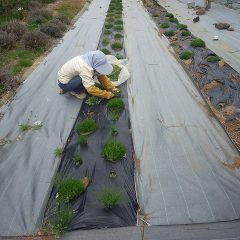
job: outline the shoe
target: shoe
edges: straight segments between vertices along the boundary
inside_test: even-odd
[[[59,95],[60,94],[64,94],[64,90],[60,88],[58,90]]]
[[[69,92],[69,93],[79,99],[83,99],[87,96],[86,95],[85,93],[79,94],[78,94],[73,91]]]

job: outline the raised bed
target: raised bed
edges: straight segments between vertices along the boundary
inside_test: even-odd
[[[177,18],[167,11],[154,0],[143,0],[143,4],[158,27],[160,36],[164,35],[169,39],[173,54],[179,62],[184,68],[200,91],[212,111],[224,128],[237,149],[240,150],[240,138],[239,129],[240,119],[239,121],[240,113],[238,110],[240,103],[239,91],[240,87],[240,74],[237,72],[220,58],[213,52],[205,46],[205,43],[199,40],[191,34],[186,25],[179,23]]]

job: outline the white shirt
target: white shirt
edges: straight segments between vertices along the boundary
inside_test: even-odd
[[[95,83],[93,78],[93,74],[94,72],[93,68],[86,63],[85,63],[81,57],[82,56],[78,56],[73,58],[64,64],[58,72],[58,81],[64,84],[66,84],[74,77],[78,75],[82,78],[82,82],[84,87],[86,88],[91,87]]]

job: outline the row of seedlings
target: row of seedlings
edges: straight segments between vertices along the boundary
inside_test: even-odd
[[[205,42],[201,39],[194,37],[193,35],[188,29],[187,25],[181,24],[173,14],[168,12],[154,0],[148,0],[148,2],[144,1],[143,2],[148,11],[159,28],[160,33],[165,35],[168,38],[173,49],[176,57],[190,75],[214,114],[223,126],[237,148],[240,149],[240,141],[238,127],[240,123],[239,117],[239,113],[237,110],[240,106],[240,100],[238,96],[238,92],[240,88],[240,74],[227,64],[217,55],[206,47]],[[230,31],[228,34],[232,34]]]

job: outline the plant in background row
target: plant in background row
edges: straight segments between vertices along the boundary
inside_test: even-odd
[[[118,189],[113,186],[103,188],[100,192],[97,193],[97,198],[98,200],[103,206],[105,208],[111,209],[115,207],[115,206],[123,201],[125,192],[126,192],[125,189]]]
[[[77,127],[77,131],[79,135],[88,135],[96,131],[97,130],[97,126],[96,122],[92,119],[85,119],[78,123]]]
[[[99,50],[102,51],[105,55],[109,55],[111,53],[107,48],[103,48]]]
[[[177,33],[173,30],[169,30],[171,31],[165,31],[164,34],[166,36],[170,36],[168,37],[173,36]]]
[[[98,105],[100,103],[100,99],[98,97],[94,96],[90,96],[86,101],[86,104],[90,106]]]
[[[176,18],[169,18],[169,21],[173,23],[178,23],[178,19]]]
[[[65,148],[59,147],[55,149],[54,153],[56,157],[62,158],[64,154],[64,149]]]
[[[113,26],[113,24],[105,24],[105,28],[107,29],[111,29]]]
[[[114,99],[109,100],[107,104],[107,108],[108,112],[110,115],[112,119],[113,120],[117,120],[119,117],[121,113],[125,107],[125,105],[122,99],[118,98],[114,98]]]
[[[189,31],[184,31],[180,34],[183,36],[191,36],[191,32]]]
[[[113,64],[112,67],[113,65],[113,70],[111,74],[109,75],[108,76],[111,81],[118,81],[119,75],[122,69],[117,65]]]
[[[123,29],[123,25],[115,25],[113,29],[117,31],[122,31]]]
[[[193,53],[189,51],[185,51],[180,54],[180,59],[185,60],[191,59],[193,55]]]
[[[104,45],[108,45],[110,42],[108,38],[104,38],[102,41],[103,46]]]
[[[75,153],[77,154],[74,154],[73,159],[75,166],[77,167],[82,164],[82,159],[80,154],[79,153]]]
[[[194,39],[193,41],[192,39],[190,46],[193,47],[205,47],[205,42],[201,39]]]
[[[168,11],[165,16],[170,18],[174,18],[174,15],[172,13],[168,13]]]
[[[104,31],[105,36],[106,35],[109,35],[113,32],[111,30],[107,29]]]
[[[111,44],[112,49],[115,50],[121,50],[123,48],[123,44],[119,42],[115,42]]]
[[[119,160],[121,160],[125,157],[126,151],[126,147],[121,143],[115,140],[112,140],[106,143],[105,144],[103,148],[103,155],[105,159],[111,161],[115,162]]]
[[[159,25],[161,26],[159,27],[164,28],[169,28],[171,26],[167,23],[163,23]]]
[[[214,56],[208,56],[207,59],[208,62],[216,62],[221,60],[222,59],[218,56],[216,55],[212,55]]]
[[[180,30],[187,30],[187,25],[183,24],[177,24],[177,28]]]

